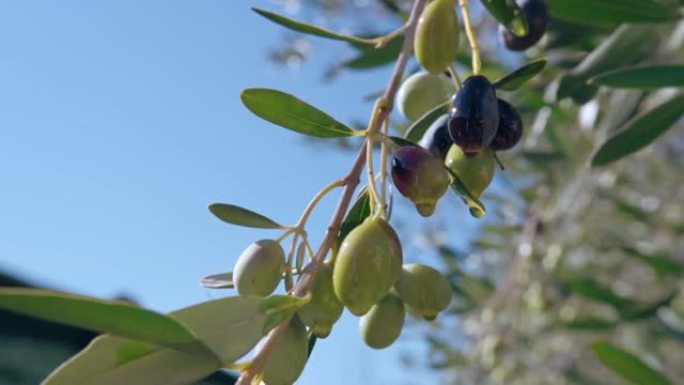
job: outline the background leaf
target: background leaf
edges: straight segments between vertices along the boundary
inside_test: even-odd
[[[415,143],[419,142],[426,131],[427,131],[434,121],[438,119],[441,115],[447,114],[451,102],[447,102],[434,108],[426,113],[412,124],[406,131],[403,138]]]
[[[674,123],[682,117],[682,111],[684,111],[684,93],[643,114],[636,117],[627,123],[626,127],[620,132],[606,141],[599,149],[591,161],[592,166],[603,166],[641,149],[647,146],[656,139],[667,131]]]
[[[517,89],[544,69],[548,60],[542,59],[527,64],[517,69],[494,82],[493,84],[497,89],[507,91],[512,91]]]
[[[366,45],[360,46],[356,45],[355,48],[357,48],[359,52],[357,56],[342,63],[341,66],[349,69],[362,70],[375,68],[393,63],[401,50],[404,41],[403,36],[401,36],[390,41],[384,46],[379,48],[371,47]]]
[[[481,2],[493,17],[498,20],[501,24],[516,35],[519,36],[525,36],[528,32],[528,24],[525,18],[524,14],[514,0],[481,0]]]
[[[209,206],[209,211],[219,219],[227,223],[242,226],[256,228],[265,228],[276,229],[283,228],[283,226],[262,215],[235,205],[219,203],[214,203]]]
[[[600,341],[592,343],[591,347],[597,358],[607,367],[623,378],[636,385],[673,385],[665,376],[651,368],[633,354],[615,346],[608,342]]]
[[[270,122],[283,127],[306,135],[323,138],[335,138],[353,136],[354,131],[325,113],[289,94],[277,90],[252,88],[244,90],[241,94],[242,103],[256,115]]]
[[[349,42],[351,43],[370,44],[375,44],[371,40],[359,38],[354,36],[346,35],[327,30],[317,26],[305,23],[285,17],[276,13],[256,8],[250,8],[256,13],[277,24],[292,30],[303,33],[330,39]]]
[[[641,22],[645,23],[670,21],[679,19],[682,15],[674,4],[666,4],[660,1],[652,0],[554,0],[549,2],[551,14],[555,17],[585,24],[607,25],[612,26],[624,23]]]
[[[617,69],[597,75],[587,81],[591,84],[602,85],[617,88],[641,88],[648,89],[655,88],[684,86],[684,66],[680,65],[652,65]]]

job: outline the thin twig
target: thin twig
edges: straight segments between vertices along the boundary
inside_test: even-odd
[[[343,180],[345,186],[340,200],[329,225],[324,238],[316,252],[314,259],[304,270],[299,280],[293,289],[292,294],[300,297],[306,295],[316,273],[320,268],[337,234],[358,185],[360,175],[366,162],[366,148],[369,142],[365,140],[350,170]],[[382,105],[375,127],[369,127],[370,130],[378,131],[391,112],[394,98],[401,82],[408,60],[411,56],[416,26],[420,14],[425,6],[427,0],[415,0],[409,19],[406,24],[404,44],[396,62],[395,67],[383,96],[386,102]],[[264,342],[247,369],[241,373],[236,385],[250,385],[255,376],[262,372],[265,362],[278,340],[289,324],[289,321],[285,321],[273,329],[265,338]]]
[[[473,26],[469,8],[469,0],[459,0],[459,4],[461,8],[462,12],[463,19],[465,31],[471,48],[472,62],[472,70],[474,75],[479,75],[481,71],[480,49],[476,34]]]

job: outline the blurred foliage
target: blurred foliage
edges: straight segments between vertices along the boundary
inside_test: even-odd
[[[507,169],[498,173],[495,187],[481,198],[490,208],[476,237],[464,248],[456,250],[448,239],[432,242],[456,293],[451,312],[424,332],[432,351],[428,358],[412,357],[443,373],[444,384],[566,385],[684,383],[684,135],[681,106],[670,112],[676,124],[646,148],[601,167],[591,167],[592,157],[606,140],[622,130],[630,120],[682,94],[682,88],[608,88],[586,83],[593,76],[628,66],[684,63],[684,23],[681,19],[681,3],[675,0],[593,1],[550,0],[552,16],[549,31],[540,44],[521,55],[506,52],[498,41],[497,22],[474,0],[475,19],[483,52],[483,73],[493,80],[528,62],[546,57],[548,64],[543,71],[516,91],[498,93],[516,107],[526,123],[523,145],[500,156]],[[410,1],[380,0],[355,1],[293,0],[284,3],[297,4],[305,21],[325,20],[327,26],[346,26],[356,33],[373,35],[398,26]],[[340,75],[340,69],[361,71],[389,64],[387,48],[383,51],[351,47],[327,75]],[[461,41],[460,71],[469,64],[468,44]],[[359,95],[370,94],[378,90],[359,90]],[[462,235],[450,229],[452,240]],[[401,132],[406,126],[398,122],[395,126]],[[591,349],[599,340],[601,348]]]

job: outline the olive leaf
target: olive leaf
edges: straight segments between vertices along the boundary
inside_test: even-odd
[[[92,341],[86,348],[58,368],[44,381],[42,385],[65,385],[82,384],[103,385],[118,384],[175,385],[193,383],[220,368],[231,364],[250,351],[277,321],[289,317],[302,305],[302,299],[289,296],[272,296],[267,298],[251,297],[230,297],[205,302],[171,313],[170,317],[185,325],[221,359],[210,360],[202,357],[182,353],[176,350],[132,339],[108,335],[101,336]]]
[[[622,68],[602,73],[589,79],[588,84],[602,85],[615,88],[632,88],[649,89],[665,87],[673,87],[684,86],[684,66],[680,65],[653,65],[651,66],[643,66]]]
[[[500,22],[505,27],[517,36],[525,36],[528,32],[528,23],[523,12],[514,0],[481,0],[481,2],[492,16]]]
[[[276,13],[257,8],[251,8],[254,12],[275,23],[291,30],[307,34],[335,40],[343,41],[351,43],[364,44],[376,44],[372,39],[365,39],[353,36],[341,34],[313,25],[305,23],[280,15]]]
[[[587,318],[581,318],[566,322],[562,323],[564,327],[571,330],[582,331],[604,331],[611,330],[617,326],[617,322],[598,318],[589,317]]]
[[[575,293],[592,300],[609,304],[613,306],[618,310],[625,309],[629,307],[636,306],[634,302],[617,294],[611,289],[590,278],[582,278],[569,282],[570,289]]]
[[[480,200],[473,196],[457,175],[453,171],[446,167],[444,168],[448,170],[452,178],[452,182],[450,186],[454,192],[461,196],[464,202],[468,207],[471,215],[476,218],[480,218],[486,214],[486,209],[484,205]]]
[[[243,90],[241,94],[241,99],[244,105],[253,113],[263,119],[280,126],[310,136],[322,138],[336,138],[354,136],[353,130],[320,110],[285,92],[271,89],[252,88]]]
[[[645,364],[640,358],[633,354],[606,341],[598,341],[591,344],[591,349],[601,363],[626,380],[636,385],[672,385],[672,383],[662,374]]]
[[[627,255],[641,261],[649,266],[661,277],[668,275],[679,275],[684,274],[684,264],[660,255],[649,255],[642,253],[637,250],[630,247],[623,247],[623,249]]]
[[[682,111],[684,111],[684,94],[681,94],[653,109],[630,120],[626,125],[624,129],[606,141],[599,149],[592,159],[591,163],[594,167],[606,165],[647,146],[664,133],[676,122],[682,117]]]
[[[449,101],[435,107],[426,113],[414,122],[411,125],[404,133],[404,139],[416,143],[421,140],[422,137],[432,124],[436,120],[441,116],[447,113],[451,102]]]
[[[354,58],[347,60],[340,64],[341,67],[358,70],[366,69],[370,69],[393,63],[400,52],[402,48],[404,39],[402,36],[391,40],[387,44],[380,48],[370,47],[366,45],[362,46],[355,46],[359,52]]]
[[[281,229],[283,226],[272,220],[262,215],[247,209],[235,205],[219,203],[214,203],[209,205],[209,211],[219,219],[227,223],[247,227],[273,229]]]
[[[215,358],[212,352],[198,340],[196,336],[179,322],[165,315],[141,308],[128,302],[103,300],[84,296],[38,289],[20,288],[0,288],[0,308],[42,319],[85,329],[101,333],[107,333],[161,345],[208,358]]]
[[[547,60],[541,59],[529,63],[517,69],[494,82],[493,85],[497,90],[512,91],[517,89],[530,79],[535,76],[543,70],[547,64]]]
[[[345,217],[340,227],[338,238],[338,245],[340,245],[346,236],[355,228],[363,222],[366,218],[370,216],[371,211],[370,202],[370,196],[366,187],[358,196],[354,204]]]
[[[203,287],[208,288],[215,289],[234,288],[233,275],[231,271],[226,273],[222,273],[210,275],[202,278],[200,282]]]
[[[551,13],[553,17],[586,24],[613,26],[623,23],[640,23],[665,22],[680,19],[682,15],[675,3],[668,4],[664,1],[652,0],[555,0],[549,3]]]

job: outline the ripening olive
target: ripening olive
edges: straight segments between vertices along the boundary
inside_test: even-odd
[[[524,0],[520,3],[520,7],[528,23],[528,31],[527,35],[520,37],[517,36],[502,26],[499,27],[499,31],[504,44],[509,50],[516,51],[522,51],[535,45],[542,37],[546,31],[548,24],[548,12],[546,3],[542,0]]]
[[[401,246],[398,236],[389,224],[377,215],[366,219],[346,236],[339,250],[333,271],[333,284],[335,293],[338,299],[355,315],[363,315],[377,302],[386,295],[399,276],[403,259]]]
[[[392,153],[392,162],[391,173],[393,181],[400,193],[412,201],[421,215],[426,217],[432,215],[438,201],[446,191],[450,183],[450,176],[441,161],[424,148],[417,146],[404,146],[399,148]]]
[[[359,325],[361,334],[364,341],[368,346],[377,349],[382,349],[387,347],[397,340],[402,330],[405,319],[405,309],[403,301],[393,293],[389,293],[369,310],[365,315],[360,318]]]
[[[268,239],[263,239],[255,242],[245,249],[239,257],[234,269],[233,274],[235,286],[239,294],[245,296],[249,295],[266,296],[272,293],[277,286],[284,272],[285,264],[284,251],[278,242]]]
[[[450,94],[454,92],[453,84],[445,77],[440,75],[432,75],[424,71],[420,71],[410,76],[403,81],[397,93],[396,102],[397,107],[400,113],[410,121],[414,121],[418,119],[426,113],[437,106],[448,101]]]
[[[489,145],[496,134],[499,121],[499,112],[495,89],[485,76],[475,75],[465,80],[462,87],[457,94],[450,110],[448,123],[449,133],[454,143],[460,147],[467,156],[474,156]]]
[[[300,320],[311,329],[314,335],[319,338],[324,338],[329,335],[333,325],[341,316],[343,309],[343,304],[339,301],[334,292],[332,275],[333,269],[326,264],[323,264],[317,273],[310,291],[311,295],[311,300],[297,311]]]
[[[500,116],[499,120],[499,124],[496,135],[490,145],[491,150],[501,151],[510,149],[516,145],[522,136],[523,130],[523,126],[522,119],[514,108],[507,102],[501,99],[498,99],[499,112]]]
[[[425,7],[418,21],[414,43],[414,49],[416,58],[422,67],[432,74],[438,74],[448,68],[455,58],[458,49],[459,37],[458,19],[454,9],[454,0],[434,0]]]
[[[262,381],[267,385],[291,385],[295,382],[302,372],[308,359],[308,335],[305,327],[295,316],[291,320],[289,324],[276,344],[265,362]]]
[[[452,294],[451,286],[446,278],[438,271],[430,266],[419,264],[407,264],[402,267],[402,272],[399,279],[395,285],[395,290],[399,296],[411,310],[417,313],[427,320],[434,320],[438,313],[446,309],[450,302]]]
[[[448,115],[445,114],[436,119],[426,131],[419,142],[419,145],[432,153],[436,157],[443,161],[453,142],[448,132]]]
[[[450,150],[446,158],[445,164],[461,181],[472,195],[477,199],[492,181],[496,165],[492,151],[488,149],[483,150],[480,154],[474,157],[467,157],[459,147],[454,145]]]

